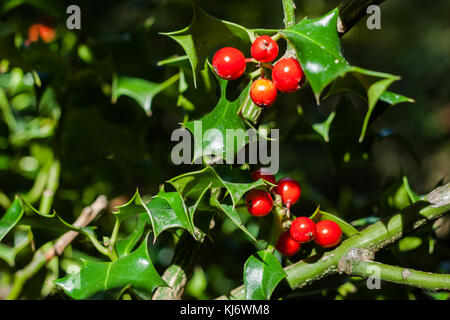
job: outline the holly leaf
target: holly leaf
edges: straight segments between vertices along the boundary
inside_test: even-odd
[[[142,237],[145,231],[145,227],[150,223],[149,217],[146,212],[139,214],[135,227],[132,232],[126,237],[117,241],[116,245],[115,245],[118,256],[121,257],[125,256],[131,253],[134,248],[139,241]],[[141,206],[141,210],[145,210],[142,208]]]
[[[241,182],[230,182],[233,170],[231,170],[219,167],[217,169],[221,171],[220,174],[211,166],[206,166],[204,169],[180,175],[168,181],[177,191],[185,197],[197,199],[205,188],[210,184],[210,188],[225,188],[230,195],[233,208],[246,192],[259,187],[268,186],[273,186],[272,184],[262,179],[252,182],[246,182],[241,178]],[[239,179],[235,174],[233,177],[233,181],[237,181]]]
[[[22,217],[24,212],[24,209],[21,202],[19,197],[17,196],[16,196],[13,202],[10,206],[5,214],[1,217],[0,222],[0,243],[2,240],[11,230],[19,221]]]
[[[177,74],[161,83],[156,83],[144,79],[132,77],[114,75],[112,86],[112,103],[116,103],[120,96],[127,96],[135,100],[143,109],[148,115],[151,115],[151,108],[153,99],[156,95],[169,87],[179,80],[180,76],[181,75]]]
[[[14,245],[12,246],[5,245],[0,243],[0,259],[2,259],[6,262],[13,268],[15,264],[15,259],[18,253],[22,251],[24,248],[30,244],[33,238],[33,233],[32,235],[31,229],[28,228],[28,230],[19,230],[15,232],[14,237]]]
[[[21,202],[24,209],[24,215],[18,224],[30,226],[32,228],[39,228],[56,233],[58,235],[70,231],[74,231],[83,233],[87,232],[91,232],[90,228],[78,228],[67,222],[63,219],[54,211],[50,214],[45,214],[41,212],[35,208],[21,197],[19,197]]]
[[[353,226],[342,219],[330,213],[321,210],[320,211],[319,206],[314,213],[308,218],[312,219],[312,220],[317,223],[318,221],[329,220],[333,221],[339,225],[343,233],[349,238],[354,235],[359,233],[359,231],[354,227]]]
[[[334,80],[350,72],[381,78],[369,86],[364,86],[367,92],[368,104],[368,109],[365,116],[361,132],[359,141],[362,142],[365,136],[371,115],[375,106],[380,98],[396,103],[408,101],[408,98],[393,94],[385,93],[388,87],[395,81],[400,79],[400,77],[385,73],[377,72],[350,65],[346,60],[342,54],[341,46],[337,30],[337,21],[339,14],[338,7],[322,17],[315,19],[304,19],[297,24],[281,31],[281,34],[291,43],[297,54],[300,63],[315,95],[317,103],[319,104],[320,96],[323,90]]]
[[[297,24],[281,31],[281,33],[292,45],[296,51],[301,65],[316,97],[317,101],[324,88],[336,78],[342,76],[349,71],[351,67],[344,57],[341,52],[341,46],[338,35],[337,30],[338,9],[337,8],[322,17],[315,19],[304,19]]]
[[[136,191],[130,201],[125,204],[115,207],[114,211],[112,211],[112,212],[120,222],[121,222],[133,216],[138,215],[140,216],[141,214],[146,213],[142,199],[138,191]]]
[[[192,234],[195,239],[198,240],[198,234],[195,230],[191,218],[191,214],[186,206],[182,197],[178,192],[163,192],[152,198],[144,207],[150,217],[150,219],[154,233],[154,241],[156,241],[157,237],[165,230],[172,228],[180,228],[185,229]]]
[[[180,44],[188,56],[193,72],[195,85],[198,72],[203,69],[208,55],[217,47],[222,46],[233,46],[243,51],[248,52],[254,37],[253,32],[237,24],[215,18],[208,14],[200,8],[196,2],[192,0],[193,10],[193,18],[189,26],[177,31],[160,34],[168,36]]]
[[[331,112],[329,116],[322,122],[318,123],[314,123],[312,126],[313,130],[317,132],[324,140],[326,142],[330,141],[329,140],[329,134],[331,125],[336,115],[336,112]]]
[[[185,123],[186,128],[194,135],[194,161],[204,156],[212,156],[225,162],[233,161],[238,152],[249,142],[249,137],[246,131],[247,129],[244,120],[240,117],[239,112],[243,105],[247,104],[250,98],[249,94],[251,83],[249,82],[239,96],[235,100],[229,101],[226,95],[226,91],[227,81],[217,77],[221,90],[221,96],[215,108],[209,113],[199,120],[192,121]],[[230,136],[229,132],[235,133]]]
[[[406,103],[404,102],[414,103],[415,101],[414,99],[395,93],[388,91],[384,91],[379,98],[380,100],[393,106],[400,103]]]
[[[211,200],[211,205],[221,210],[233,223],[255,242],[257,241],[255,238],[248,230],[244,225],[239,215],[239,214],[234,206],[225,202],[220,203],[216,198],[212,197]]]
[[[80,271],[55,281],[56,285],[64,290],[67,295],[74,299],[87,299],[95,297],[97,299],[102,298],[107,299],[111,299],[117,296],[117,292],[128,286],[139,289],[151,294],[156,287],[166,285],[154,267],[148,252],[148,238],[145,238],[139,248],[129,255],[120,258],[112,262],[98,262],[84,261],[83,265]]]
[[[286,277],[286,275],[278,259],[269,251],[259,251],[247,260],[244,266],[244,283],[246,300],[269,300],[274,290],[280,281]]]

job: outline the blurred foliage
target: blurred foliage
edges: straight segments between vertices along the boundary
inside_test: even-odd
[[[195,91],[191,69],[185,60],[158,62],[184,53],[179,44],[159,33],[181,29],[190,23],[192,16],[190,0],[152,0],[76,1],[82,9],[82,29],[75,31],[66,30],[64,9],[74,1],[3,1],[0,6],[0,205],[3,214],[17,195],[22,194],[27,201],[35,206],[44,188],[54,158],[61,161],[61,176],[53,207],[65,221],[75,221],[82,209],[102,193],[114,201],[110,208],[129,202],[138,187],[141,194],[157,195],[160,184],[179,174],[200,168],[185,165],[177,166],[170,161],[172,131],[184,123],[208,113],[219,100],[218,85],[206,70],[198,79]],[[345,100],[357,106],[357,111],[348,103],[340,103],[336,97],[329,97],[318,107],[310,87],[291,95],[280,94],[276,104],[264,113],[261,126],[281,128],[279,177],[288,175],[301,182],[302,200],[292,208],[293,215],[311,215],[318,205],[347,221],[385,216],[412,203],[408,188],[421,195],[450,178],[450,89],[447,78],[450,71],[450,29],[448,1],[396,0],[382,4],[382,30],[368,30],[363,20],[342,39],[345,56],[351,64],[402,75],[402,80],[391,85],[393,90],[415,99],[415,104],[403,104],[389,108],[383,102],[374,112],[367,141],[357,143],[366,105],[357,94],[345,95]],[[214,242],[209,241],[186,290],[186,298],[210,299],[226,293],[241,283],[243,267],[248,257],[261,248],[259,243],[252,244],[231,220],[220,217],[210,235]],[[379,253],[384,262],[435,272],[450,272],[449,232],[433,232],[431,227],[407,237],[390,249]],[[332,277],[291,293],[287,298],[352,299],[449,299],[448,295],[430,293],[417,289],[383,283],[383,291],[368,290],[362,280]],[[265,0],[198,1],[198,5],[213,16],[251,28],[282,28],[282,8],[279,1]],[[0,247],[0,298],[3,298],[14,271],[26,265],[33,254],[33,249],[52,239],[45,230],[30,231],[17,226],[15,232],[6,236],[7,247]],[[25,298],[64,298],[60,291],[40,290],[48,273],[56,278],[80,270],[82,259],[100,263],[92,244],[80,236],[59,260],[60,268],[50,265],[26,285]],[[177,237],[164,232],[149,249],[155,269],[161,274],[170,263]],[[297,0],[297,19],[319,17],[340,4],[339,0]],[[144,96],[141,105],[121,91],[117,93],[117,81],[125,82],[136,77],[147,81],[128,85],[152,88],[151,110]],[[55,27],[58,35],[52,43],[37,42],[26,45],[28,26],[44,21]],[[257,220],[242,209],[237,211],[251,235],[266,234],[272,221],[268,217]],[[112,214],[103,214],[96,222],[98,235],[107,235],[115,222]],[[132,219],[122,226],[120,239],[134,230],[138,220]],[[160,92],[154,87],[175,76],[181,78],[177,86],[170,83]],[[307,245],[294,261],[311,249]]]

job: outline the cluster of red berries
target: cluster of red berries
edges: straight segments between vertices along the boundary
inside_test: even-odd
[[[340,227],[336,222],[329,220],[323,220],[316,223],[307,217],[297,217],[292,223],[290,229],[282,233],[277,243],[276,247],[279,252],[286,256],[291,256],[295,254],[300,250],[303,243],[314,241],[319,246],[323,248],[331,248],[336,246],[340,243],[342,236],[342,231]]]
[[[283,178],[276,182],[275,177],[268,170],[258,169],[251,174],[253,180],[256,181],[260,179],[263,179],[277,186],[274,188],[274,192],[280,195],[283,203],[287,208],[296,203],[300,197],[301,193],[301,189],[299,183],[293,179],[289,178]],[[270,194],[264,190],[252,190],[247,195],[246,200],[247,208],[250,214],[258,217],[267,215],[272,211],[273,205],[273,200]]]
[[[342,237],[342,231],[338,224],[330,220],[324,220],[317,223],[307,217],[298,217],[292,223],[289,230],[283,232],[280,236],[276,245],[277,250],[285,256],[291,256],[297,253],[301,249],[301,244],[313,241],[322,248],[330,248],[338,245]],[[277,183],[274,176],[270,171],[263,169],[258,169],[251,174],[252,179],[255,181],[263,179],[275,185],[274,192],[281,196],[282,202],[288,209],[299,200],[301,193],[301,188],[298,182],[291,178],[282,178]],[[254,216],[261,217],[271,213],[273,206],[273,200],[269,192],[262,190],[252,190],[247,194],[246,199],[247,208],[250,214]]]
[[[278,91],[288,93],[294,92],[300,88],[303,84],[305,79],[304,73],[297,59],[290,57],[280,59],[274,66],[268,64],[278,57],[279,49],[277,42],[267,35],[263,35],[256,38],[251,47],[251,54],[253,59],[246,59],[243,53],[238,49],[231,47],[226,47],[221,49],[214,55],[212,63],[214,70],[219,77],[229,80],[234,80],[240,77],[244,72],[246,68],[246,63],[256,61],[264,66],[272,69],[272,80],[264,78],[264,71],[261,77],[253,82],[250,91],[250,95],[254,103],[260,107],[268,107],[274,103],[278,93]]]

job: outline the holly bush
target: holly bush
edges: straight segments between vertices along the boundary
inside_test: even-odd
[[[443,0],[424,9],[420,1],[387,1],[381,8],[382,30],[370,30],[366,27],[367,7],[384,2],[375,0],[189,1],[78,1],[82,28],[70,30],[67,25],[69,1],[3,0],[0,6],[0,236],[0,298],[5,299],[314,299],[448,299],[450,286],[448,237],[450,208],[448,90],[442,86],[449,72],[448,47],[437,45],[446,42],[445,16],[432,22],[421,17],[425,9],[439,17],[450,8]],[[279,156],[279,171],[255,176],[255,171],[269,164],[264,160],[234,161],[255,142],[248,136],[227,136],[227,130],[252,133],[260,140],[280,145],[270,156]],[[300,70],[290,93],[282,92],[284,75],[273,76],[269,103],[255,101],[259,96],[251,94],[251,85],[262,78],[271,86],[271,73],[285,57],[298,60]],[[239,74],[226,80],[213,61],[216,51],[229,46],[242,52]],[[251,46],[259,36],[269,36],[279,47],[278,57],[271,62],[251,58]],[[174,164],[174,131],[194,138],[190,160]],[[289,228],[296,217],[310,222],[305,240]],[[299,183],[298,190],[286,190],[286,176]],[[411,17],[405,17],[404,6],[410,7]]]

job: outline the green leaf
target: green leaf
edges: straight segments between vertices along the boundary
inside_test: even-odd
[[[350,70],[350,66],[341,53],[341,47],[337,31],[338,8],[317,19],[304,19],[296,25],[289,27],[280,33],[292,44],[296,51],[301,65],[316,97],[317,100],[324,88],[339,76],[342,76]]]
[[[211,16],[201,9],[195,1],[193,1],[193,18],[190,25],[183,29],[176,31],[162,34],[170,37],[182,46],[188,57],[194,74],[194,84],[196,81],[198,72],[203,69],[207,58],[216,47],[222,46],[233,46],[248,52],[254,35],[253,32],[237,24],[215,18]]]
[[[230,182],[229,180],[234,171],[221,167],[217,167],[217,171],[221,169],[220,175],[212,166],[206,166],[204,169],[180,175],[168,181],[177,191],[185,197],[197,199],[208,185],[212,188],[225,188],[228,193],[230,194],[233,206],[233,208],[246,192],[247,192],[255,188],[265,186],[271,186],[273,185],[263,179],[253,182],[244,182],[242,177],[239,182]],[[233,175],[234,181],[236,181],[240,178]]]
[[[363,85],[367,91],[368,103],[368,107],[361,132],[359,142],[363,141],[369,123],[370,117],[377,102],[382,97],[384,101],[389,101],[395,103],[409,101],[408,98],[398,95],[387,93],[385,94],[386,89],[395,81],[400,79],[398,76],[369,70],[353,66],[348,63],[342,54],[340,41],[337,31],[337,21],[339,13],[337,8],[324,16],[317,19],[304,19],[299,23],[280,32],[293,46],[297,54],[300,63],[315,95],[318,105],[322,91],[333,81],[349,72],[359,73],[368,76],[382,78],[369,86]],[[327,96],[334,92],[348,90],[338,85],[338,88],[331,88]]]
[[[198,240],[195,230],[190,217],[190,213],[181,196],[178,192],[169,192],[167,193],[161,193],[151,199],[151,201],[144,205],[148,214],[149,214],[154,234],[154,241],[156,241],[157,237],[165,230],[172,228],[182,228],[188,231]]]
[[[231,203],[220,203],[215,197],[211,197],[210,201],[210,205],[219,209],[230,218],[232,222],[250,237],[253,241],[257,241],[244,226],[238,213],[235,207],[237,203],[241,200],[245,193],[255,188],[273,185],[263,179],[253,182],[247,182],[245,178],[241,176],[239,170],[232,170],[227,167],[217,167],[217,171],[213,168],[208,166],[201,170],[188,173],[175,177],[168,181],[176,190],[186,198],[197,199],[202,196],[207,189],[216,188],[224,188],[226,192],[230,197]],[[231,183],[229,180],[237,181]]]
[[[368,109],[365,116],[360,136],[359,141],[362,142],[365,136],[367,128],[369,124],[370,117],[374,109],[376,104],[381,96],[386,90],[396,79],[389,78],[387,79],[380,80],[371,85],[367,92],[368,96]]]
[[[21,202],[19,197],[17,196],[16,196],[13,202],[5,214],[1,217],[0,222],[0,241],[4,240],[3,239],[19,221],[22,217],[24,212],[24,209]]]
[[[393,106],[397,104],[406,102],[413,103],[415,102],[415,100],[411,98],[395,93],[388,91],[384,91],[382,95],[379,98],[380,100]]]
[[[93,262],[85,261],[83,266],[80,271],[74,274],[67,275],[66,277],[56,280],[55,284],[64,290],[72,299],[87,299],[92,297],[110,299],[117,295],[117,290],[120,290],[129,285],[134,288],[150,293],[157,287],[165,284],[165,283],[155,269],[148,253],[148,237],[142,243],[139,248],[132,253],[113,262]]]
[[[58,215],[55,211],[51,214],[46,214],[42,213],[36,209],[34,207],[21,197],[19,197],[23,207],[25,211],[25,214],[20,221],[19,224],[29,226],[32,228],[39,228],[47,230],[47,231],[56,233],[57,236],[68,231],[74,231],[84,233],[89,230],[86,228],[78,228],[67,222]]]
[[[114,75],[112,87],[112,103],[116,103],[116,102],[120,96],[127,96],[134,99],[143,108],[147,115],[151,115],[151,107],[153,98],[158,94],[172,85],[179,80],[180,75],[178,73],[162,83],[149,82],[151,81],[138,78]]]
[[[125,238],[117,241],[116,246],[115,245],[118,256],[121,257],[128,255],[131,252],[142,237],[144,233],[146,225],[150,223],[149,218],[146,212],[140,214],[137,221],[136,225],[132,232]],[[141,210],[145,210],[142,208],[141,206]]]
[[[212,205],[221,210],[233,223],[246,234],[255,242],[257,241],[255,238],[248,230],[244,225],[235,207],[230,204],[224,203],[225,202],[220,203],[216,198],[212,197],[211,200],[211,205]]]
[[[419,247],[422,243],[423,242],[421,238],[417,237],[408,236],[399,240],[398,244],[398,248],[400,252],[410,251],[415,249]]]
[[[412,204],[420,200],[420,197],[414,192],[410,186],[408,178],[405,176],[404,175],[402,179],[403,181],[403,185]]]
[[[332,112],[327,118],[326,120],[320,123],[316,123],[312,125],[313,130],[320,134],[326,143],[327,142],[329,141],[329,134],[330,128],[336,114],[336,112]]]
[[[0,259],[2,259],[6,262],[13,268],[15,264],[15,258],[19,252],[23,250],[27,245],[31,243],[33,236],[31,229],[28,228],[28,230],[19,230],[15,232],[14,237],[14,245],[11,247],[0,243]]]
[[[278,259],[269,251],[259,251],[247,260],[244,266],[244,283],[246,300],[267,300],[271,298],[272,293],[280,281],[286,277],[286,275]]]
[[[342,219],[330,213],[321,210],[317,210],[309,217],[315,222],[326,220],[330,220],[333,221],[338,224],[345,235],[349,238],[354,235],[359,233],[359,231],[350,224],[345,221]]]
[[[138,191],[136,191],[130,201],[125,204],[116,207],[112,212],[119,220],[121,222],[129,218],[130,217],[137,215],[142,215],[142,213],[146,213],[146,210],[143,202]]]
[[[250,98],[249,92],[251,86],[250,82],[236,99],[232,101],[228,100],[226,93],[227,80],[217,78],[221,88],[221,96],[215,108],[209,113],[198,120],[188,122],[184,125],[193,134],[194,140],[194,161],[205,156],[212,156],[227,162],[233,161],[238,152],[249,142],[249,137],[246,132],[247,129],[244,121],[238,113],[242,106],[246,104]],[[231,137],[227,135],[227,131],[237,133]]]

